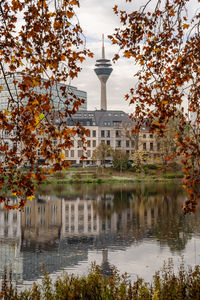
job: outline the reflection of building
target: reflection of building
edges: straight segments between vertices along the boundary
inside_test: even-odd
[[[8,269],[12,266],[13,276],[13,280],[21,280],[23,271],[23,263],[20,251],[21,243],[21,215],[20,211],[14,210],[6,211],[1,203],[0,208],[0,278],[3,274],[4,266],[6,265]],[[13,205],[14,203],[15,199],[11,199]]]
[[[93,205],[94,200],[85,200],[78,198],[75,200],[68,200],[62,199],[62,238],[67,237],[71,235],[95,235],[99,234],[99,217],[95,211]]]
[[[29,243],[38,244],[42,244],[44,245],[49,242],[59,238],[60,237],[61,223],[61,201],[52,197],[49,200],[49,197],[42,197],[38,196],[35,200],[28,203],[25,207],[22,213],[22,229],[23,243]]]
[[[6,214],[4,210],[0,211],[1,228],[3,228],[1,232],[0,253],[1,257],[0,272],[2,272],[4,264],[12,264],[16,278],[23,280],[35,280],[42,275],[42,265],[44,264],[46,270],[50,273],[54,273],[65,268],[73,268],[81,262],[86,262],[88,259],[88,252],[92,250],[102,250],[106,248],[110,252],[118,250],[124,250],[132,244],[142,240],[143,239],[154,238],[162,244],[166,243],[172,251],[184,249],[186,243],[192,232],[191,227],[188,227],[189,234],[188,234],[185,220],[181,223],[182,217],[182,213],[178,214],[182,197],[176,198],[175,194],[178,194],[178,190],[170,195],[167,190],[165,191],[156,186],[156,192],[149,193],[145,186],[140,187],[131,185],[127,190],[117,187],[113,188],[109,186],[90,193],[88,189],[84,197],[83,191],[73,191],[73,196],[68,196],[69,199],[53,196],[39,196],[35,199],[29,202],[22,213],[17,210],[17,218],[13,210]],[[107,259],[107,252],[103,251],[102,273],[109,274],[110,266]],[[13,231],[6,229],[9,223],[9,227],[18,228],[16,237]],[[169,226],[169,222],[173,222],[173,226]]]

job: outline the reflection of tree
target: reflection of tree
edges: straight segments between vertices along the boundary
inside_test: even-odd
[[[168,245],[171,251],[180,251],[184,249],[186,245],[188,240],[192,238],[193,226],[190,216],[184,216],[182,211],[180,210],[181,204],[184,200],[183,194],[175,184],[173,187],[163,186],[162,193],[158,193],[157,195],[148,195],[147,190],[139,191],[135,194],[134,209],[138,220],[135,233],[138,239],[143,237],[140,235],[149,234],[154,237],[157,238],[162,246]]]
[[[101,197],[101,201],[95,202],[94,207],[101,219],[101,220],[110,219],[111,217],[114,213],[119,214],[120,214],[124,211],[129,209],[130,207],[130,201],[132,193],[129,191],[123,190],[119,188],[116,192],[114,190],[112,194],[103,194]]]

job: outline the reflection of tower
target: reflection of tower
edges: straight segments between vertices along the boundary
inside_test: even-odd
[[[112,274],[112,267],[111,267],[109,262],[108,261],[108,249],[106,248],[102,250],[102,257],[101,272],[104,276],[111,276]]]
[[[101,110],[107,110],[107,106],[106,91],[106,83],[113,69],[111,67],[110,60],[106,59],[105,58],[104,39],[104,34],[102,37],[102,59],[97,60],[95,65],[96,67],[94,70],[99,79],[101,83]]]

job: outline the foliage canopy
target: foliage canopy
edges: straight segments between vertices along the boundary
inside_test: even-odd
[[[177,153],[184,166],[185,177],[184,178],[184,184],[189,196],[183,207],[185,213],[191,212],[195,212],[197,203],[200,196],[199,188],[200,184],[200,90],[200,13],[197,9],[193,16],[191,8],[193,0],[154,0],[145,1],[145,4],[138,9],[139,1],[125,0],[132,3],[133,12],[129,13],[124,10],[120,10],[117,5],[113,8],[116,15],[120,17],[122,27],[117,29],[114,34],[110,38],[113,44],[117,44],[122,51],[115,55],[114,60],[117,60],[121,55],[139,66],[139,70],[136,75],[138,80],[136,86],[131,88],[129,94],[125,95],[126,100],[133,104],[135,112],[131,116],[137,120],[141,120],[138,124],[138,130],[144,121],[150,126],[152,132],[157,131],[160,137],[164,135],[167,124],[169,120],[178,117],[179,121],[178,126],[178,131],[174,135],[177,147]],[[189,135],[182,134],[185,130],[186,125],[190,128]]]
[[[0,86],[1,94],[6,89],[9,95],[6,109],[0,111],[0,130],[1,134],[0,149],[1,153],[0,172],[0,186],[1,192],[0,201],[5,203],[5,208],[21,208],[34,193],[34,180],[38,183],[44,179],[43,169],[36,167],[38,148],[47,165],[51,165],[50,173],[68,167],[63,150],[68,149],[72,146],[72,137],[78,134],[84,135],[88,133],[80,125],[70,129],[65,126],[66,117],[71,117],[79,108],[84,99],[78,99],[63,83],[69,83],[81,70],[80,66],[87,56],[93,56],[85,47],[84,37],[74,11],[75,7],[79,6],[79,0],[57,0],[53,1],[43,0],[0,0],[0,76],[6,84]],[[5,187],[11,193],[20,199],[18,204],[10,205],[7,195],[3,191]],[[55,86],[59,101],[58,108],[55,107],[53,88]],[[11,146],[5,141],[5,133],[11,138]],[[28,164],[29,168],[26,172],[21,167]],[[61,89],[58,91],[58,84]]]

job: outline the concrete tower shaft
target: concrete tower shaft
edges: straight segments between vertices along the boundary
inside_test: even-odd
[[[110,67],[112,66],[109,59],[105,59],[104,37],[104,35],[102,35],[102,58],[97,60],[95,66],[96,67],[94,70],[99,79],[101,83],[101,110],[107,110],[107,102],[106,87],[106,83],[113,69]]]

